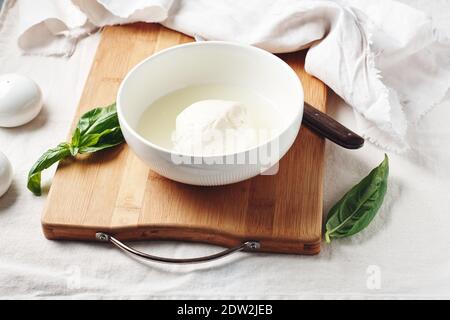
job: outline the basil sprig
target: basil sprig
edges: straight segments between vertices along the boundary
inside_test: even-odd
[[[387,183],[389,171],[389,162],[386,154],[385,159],[379,166],[374,169],[360,182],[356,185],[348,192],[344,196],[341,200],[334,205],[328,214],[326,225],[326,229],[325,238],[328,243],[333,239],[348,237],[357,233],[364,229],[368,226],[375,216],[382,204],[387,190]]]
[[[119,124],[115,103],[106,107],[93,109],[82,115],[75,129],[70,143],[61,143],[56,147],[48,150],[38,159],[29,172],[27,185],[28,189],[36,195],[41,195],[41,172],[60,160],[70,156],[74,157],[78,154],[91,153],[115,146],[123,142],[124,140]]]

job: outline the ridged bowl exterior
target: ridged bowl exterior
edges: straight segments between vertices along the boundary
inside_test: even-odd
[[[146,59],[133,68],[121,83],[116,101],[119,120],[124,137],[132,151],[154,171],[163,176],[176,181],[194,185],[211,186],[235,183],[259,175],[271,167],[260,160],[244,164],[226,163],[230,156],[206,157],[189,156],[190,163],[176,163],[170,150],[165,149],[143,138],[136,129],[140,116],[148,105],[164,94],[186,86],[215,82],[247,87],[263,95],[274,103],[286,118],[285,125],[271,141],[244,152],[232,155],[249,159],[251,154],[263,152],[269,147],[275,148],[276,153],[272,153],[270,165],[275,165],[281,157],[285,155],[294,142],[299,132],[303,114],[303,91],[301,83],[297,75],[291,67],[279,58],[261,49],[245,45],[219,41],[209,41],[179,45],[162,51]],[[219,163],[210,164],[212,159],[219,160]]]

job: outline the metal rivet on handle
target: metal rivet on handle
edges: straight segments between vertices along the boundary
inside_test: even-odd
[[[109,240],[109,236],[106,234],[99,232],[95,234],[95,236],[97,240],[104,242],[107,242]]]
[[[249,241],[245,243],[247,248],[247,249],[251,250],[255,250],[260,249],[260,243],[256,241]]]

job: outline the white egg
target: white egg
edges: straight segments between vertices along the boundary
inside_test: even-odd
[[[8,190],[12,182],[13,174],[13,170],[10,162],[6,156],[0,151],[0,198]]]
[[[4,74],[0,76],[0,127],[15,127],[27,123],[36,117],[42,108],[42,94],[40,89],[36,83],[28,77],[18,74]]]

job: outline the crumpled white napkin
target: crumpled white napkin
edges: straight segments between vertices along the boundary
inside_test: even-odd
[[[101,26],[127,23],[138,21],[159,22],[168,27],[190,35],[197,35],[209,40],[227,40],[251,44],[275,53],[290,52],[309,47],[305,66],[307,71],[324,82],[353,107],[359,127],[358,131],[371,141],[387,149],[401,151],[408,149],[407,129],[444,97],[450,85],[450,44],[439,40],[431,20],[423,13],[399,2],[388,0],[337,0],[333,1],[263,0],[232,1],[226,0],[209,1],[205,0],[143,0],[131,1],[109,0],[21,0],[16,3],[20,8],[21,34],[17,42],[26,53],[49,55],[70,55],[74,50],[77,40]],[[14,0],[8,0],[6,7],[11,6]]]

